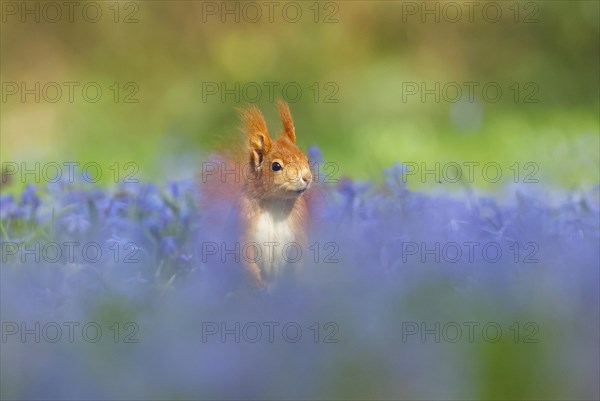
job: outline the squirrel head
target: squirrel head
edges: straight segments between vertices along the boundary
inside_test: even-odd
[[[308,189],[312,182],[312,176],[307,156],[296,146],[296,134],[290,110],[287,104],[280,100],[278,104],[280,117],[284,128],[275,140],[270,137],[265,120],[261,112],[257,107],[253,106],[240,111],[241,118],[248,145],[248,189],[253,195],[262,199],[295,199]]]

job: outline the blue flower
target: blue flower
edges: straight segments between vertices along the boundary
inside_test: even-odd
[[[64,216],[62,220],[66,225],[67,232],[72,233],[78,232],[79,233],[83,233],[90,227],[90,223],[88,219],[84,217],[82,213],[69,213],[68,215]]]
[[[178,247],[175,238],[172,236],[167,236],[162,238],[161,243],[161,250],[166,253],[170,255],[174,255],[178,252]]]
[[[17,219],[23,216],[23,211],[15,201],[13,195],[0,195],[0,219],[2,220],[10,218]]]
[[[24,206],[29,206],[35,209],[40,205],[40,200],[36,192],[34,184],[28,184],[23,191],[21,195],[21,204]]]
[[[321,150],[316,146],[315,145],[311,145],[308,150],[307,155],[309,160],[311,164],[315,164],[320,165],[324,162],[323,156]]]
[[[384,170],[385,182],[388,188],[392,190],[397,196],[405,194],[407,186],[405,176],[405,168],[399,163],[395,163],[392,167]]]

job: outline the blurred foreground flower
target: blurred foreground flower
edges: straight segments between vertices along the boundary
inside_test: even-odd
[[[164,189],[152,184],[127,185],[112,190],[64,185],[24,189],[18,202],[11,196],[0,197],[2,350],[1,393],[2,399],[100,399],[383,398],[397,399],[468,398],[598,398],[599,234],[598,190],[566,197],[558,207],[521,188],[502,204],[491,198],[432,196],[408,191],[400,164],[384,171],[384,185],[342,179],[337,185],[320,186],[324,201],[307,249],[302,249],[301,264],[291,264],[296,273],[285,277],[268,291],[258,294],[247,291],[240,281],[236,250],[209,241],[211,233],[224,227],[209,227],[197,205],[194,180],[168,183]],[[311,150],[311,161],[323,162],[319,150]],[[88,337],[99,327],[103,336],[96,342]],[[73,323],[73,341],[69,341],[68,321]],[[52,343],[57,326],[63,335]]]

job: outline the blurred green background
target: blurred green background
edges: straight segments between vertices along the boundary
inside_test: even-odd
[[[432,169],[435,162],[497,162],[502,168],[502,182],[514,181],[512,165],[518,161],[522,182],[525,162],[535,162],[541,185],[575,188],[599,183],[599,10],[597,1],[497,2],[484,13],[487,2],[479,2],[470,19],[466,5],[457,2],[463,15],[455,22],[456,10],[441,2],[427,5],[438,13],[423,15],[424,2],[297,2],[303,15],[294,23],[296,9],[277,2],[270,22],[267,5],[260,4],[262,15],[255,23],[256,10],[234,2],[154,1],[146,2],[98,2],[103,16],[96,22],[86,22],[79,7],[70,22],[65,11],[55,24],[53,10],[40,11],[40,22],[3,6],[0,65],[3,95],[1,107],[2,162],[97,162],[103,169],[102,183],[113,180],[112,166],[133,162],[139,166],[138,178],[153,180],[189,177],[200,165],[203,155],[228,144],[237,133],[236,107],[253,102],[262,108],[273,132],[279,129],[267,83],[274,83],[273,95],[290,100],[301,147],[318,144],[327,160],[339,165],[339,176],[376,179],[395,161],[425,163]],[[63,96],[55,103],[8,93],[6,83],[25,83],[28,88],[55,82],[63,87]],[[88,82],[98,82],[104,93],[95,104],[82,98],[81,88]],[[431,88],[440,83],[439,99],[405,92],[411,82]],[[489,82],[503,89],[498,102],[491,102],[481,90]],[[207,92],[216,87],[239,88],[238,95]],[[71,103],[64,82],[79,82]],[[475,184],[495,189],[499,185],[486,183],[476,169]],[[478,82],[472,101],[468,100],[466,82]],[[422,185],[417,176],[408,185],[416,188],[433,184],[432,176]],[[463,100],[454,102],[455,86],[456,82],[463,90]],[[227,8],[240,13],[240,23],[233,14],[220,14]],[[502,15],[494,22],[494,15],[498,7]],[[50,98],[54,89],[46,87]]]

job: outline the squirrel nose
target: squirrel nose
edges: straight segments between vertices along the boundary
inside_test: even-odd
[[[305,183],[310,184],[312,181],[312,175],[310,171],[306,171],[302,176],[302,179]]]

